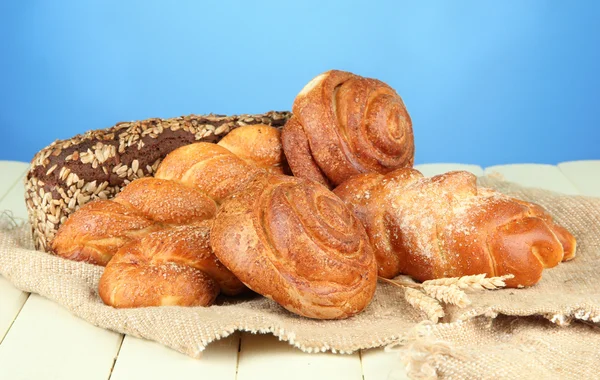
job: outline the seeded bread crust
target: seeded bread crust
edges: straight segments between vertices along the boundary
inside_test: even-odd
[[[153,118],[141,121],[119,123],[110,128],[90,131],[67,140],[57,140],[36,154],[33,159],[25,180],[25,198],[36,249],[49,252],[50,243],[59,227],[74,212],[89,201],[96,199],[110,199],[120,192],[121,188],[137,178],[152,176],[163,158],[178,147],[200,141],[217,142],[230,131],[243,125],[263,124],[281,128],[292,115],[288,112],[280,112],[272,111],[264,114],[227,116],[221,115],[191,115],[168,119]]]

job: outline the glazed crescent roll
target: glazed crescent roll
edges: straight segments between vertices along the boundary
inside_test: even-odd
[[[352,210],[365,227],[377,258],[379,276],[391,278],[401,273],[407,274],[420,281],[446,277],[455,277],[484,273],[490,276],[515,275],[505,283],[510,287],[529,286],[539,282],[544,268],[550,268],[575,256],[576,242],[573,236],[564,228],[554,223],[550,215],[540,206],[512,198],[495,191],[477,186],[475,176],[467,172],[452,172],[426,179],[418,170],[404,168],[384,175],[373,173],[356,176],[338,187],[334,191]]]
[[[400,96],[388,85],[376,79],[365,78],[348,72],[332,70],[319,75],[308,83],[297,96],[293,105],[293,116],[288,121],[282,131],[283,148],[290,167],[295,176],[310,179],[331,187],[335,186],[357,174],[371,172],[385,173],[401,167],[412,167],[414,159],[414,142],[411,119]]]
[[[107,266],[99,282],[99,295],[106,304],[116,307],[132,307],[170,305],[191,306],[205,306],[211,304],[221,291],[226,294],[240,294],[246,287],[225,267],[218,261],[209,246],[209,231],[208,222],[216,213],[216,203],[198,189],[175,182],[147,177],[135,180],[112,200],[103,200],[91,202],[83,206],[62,225],[53,243],[53,249],[62,257]]]
[[[288,310],[305,317],[323,319],[338,319],[350,317],[364,309],[372,299],[376,287],[377,275],[376,262],[364,228],[338,197],[317,183],[293,177],[264,174],[256,177],[245,189],[226,200],[221,206],[211,229],[211,245],[217,257],[247,286],[256,292],[274,300]]]

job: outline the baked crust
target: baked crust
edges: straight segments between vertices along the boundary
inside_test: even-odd
[[[370,303],[376,288],[377,276],[376,262],[363,227],[337,196],[315,182],[294,177],[275,175],[261,174],[252,181],[246,189],[227,199],[221,206],[211,229],[211,245],[217,257],[247,286],[258,293],[274,300],[290,311],[310,318],[327,319],[340,319],[349,317],[361,311]]]
[[[477,187],[475,175],[463,171],[451,172],[426,179],[418,170],[403,168],[384,175],[374,173],[356,176],[333,190],[352,210],[365,226],[377,259],[379,276],[391,278],[401,273],[407,274],[420,281],[446,277],[457,277],[484,273],[490,276],[515,275],[505,283],[510,287],[531,286],[540,280],[543,268],[550,268],[575,256],[576,244],[574,237],[564,228],[554,223],[550,215],[540,206],[512,198],[490,189]]]
[[[295,176],[307,178],[332,187],[337,185],[357,174],[372,172],[385,173],[401,167],[412,167],[414,159],[414,140],[411,119],[401,98],[390,86],[376,79],[365,78],[348,72],[334,70],[323,73],[311,80],[296,97],[293,106],[293,116],[282,130],[283,147],[290,167]]]

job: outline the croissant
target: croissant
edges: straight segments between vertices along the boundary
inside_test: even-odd
[[[254,178],[244,190],[227,199],[221,206],[210,232],[211,245],[217,257],[249,288],[277,302],[290,311],[309,318],[328,319],[347,318],[363,310],[370,302],[375,292],[377,277],[377,266],[363,226],[350,212],[341,200],[324,187],[314,182],[293,177],[262,174]]]
[[[282,132],[282,145],[291,170],[295,176],[310,179],[331,187],[339,184],[357,174],[371,172],[385,173],[401,167],[412,167],[414,159],[414,142],[411,119],[400,96],[389,86],[378,80],[361,77],[348,72],[332,70],[324,73],[311,80],[296,97],[293,106],[293,116],[285,125]]]
[[[477,187],[475,176],[467,172],[452,172],[426,179],[418,170],[403,168],[384,175],[375,173],[360,175],[345,182],[334,191],[352,210],[365,227],[376,256],[379,276],[391,278],[401,273],[409,275],[419,281],[484,273],[490,276],[515,275],[506,284],[510,287],[531,286],[540,280],[544,268],[550,268],[575,256],[576,242],[573,236],[564,228],[554,223],[550,215],[540,206],[512,198],[487,188]]]
[[[242,188],[256,175],[265,171],[259,167],[264,161],[260,152],[254,154],[258,164],[253,165],[242,160],[225,148],[212,143],[196,143],[176,149],[164,159],[153,178],[143,178],[132,181],[113,200],[95,200],[81,207],[62,225],[52,243],[52,249],[59,256],[106,266],[99,285],[99,293],[104,302],[115,307],[129,307],[171,305],[210,305],[220,292],[231,295],[244,291],[245,287],[214,255],[209,244],[209,221],[215,216],[218,206],[223,199]],[[282,166],[278,162],[270,161],[275,166]],[[280,141],[269,142],[281,146]],[[270,147],[265,152],[276,150]]]

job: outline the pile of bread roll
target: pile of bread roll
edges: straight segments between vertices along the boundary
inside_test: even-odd
[[[374,295],[378,276],[389,278],[404,274],[423,280],[485,273],[489,276],[514,275],[506,284],[511,287],[532,286],[540,280],[543,270],[575,257],[575,239],[566,229],[554,223],[550,215],[541,207],[477,186],[475,176],[466,172],[452,172],[427,179],[413,168],[414,144],[411,119],[400,96],[383,82],[340,71],[328,71],[311,80],[297,96],[283,128],[258,123],[235,128],[218,142],[189,143],[171,151],[148,176],[129,181],[116,196],[86,200],[61,224],[48,249],[61,257],[106,266],[97,290],[104,303],[119,308],[169,305],[188,306],[210,306],[220,293],[230,297],[251,290],[273,300],[291,312],[310,318],[327,319],[347,318],[366,309]],[[34,204],[29,204],[31,213],[37,216]]]

